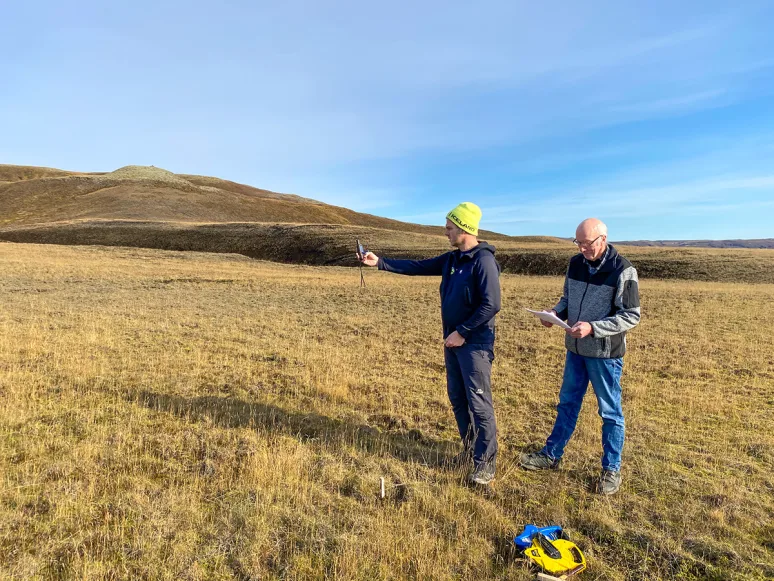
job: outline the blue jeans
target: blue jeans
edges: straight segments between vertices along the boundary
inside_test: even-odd
[[[621,399],[620,379],[623,367],[623,358],[600,358],[584,357],[568,351],[566,359],[563,381],[559,396],[558,413],[554,427],[542,452],[552,458],[561,458],[567,443],[574,432],[584,396],[590,380],[598,403],[598,412],[603,421],[602,432],[602,444],[603,450],[602,469],[620,471],[624,439],[625,427]]]
[[[494,459],[497,453],[497,430],[491,390],[491,369],[494,358],[493,346],[488,344],[466,344],[457,348],[444,348],[447,379],[447,392],[457,424],[459,433],[464,446],[472,449],[475,466]]]

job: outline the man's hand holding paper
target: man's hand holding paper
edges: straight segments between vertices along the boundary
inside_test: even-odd
[[[550,311],[537,311],[529,309],[525,309],[536,316],[540,319],[542,324],[547,327],[552,327],[553,325],[557,325],[566,330],[570,330],[570,326],[556,316],[556,312],[552,310]]]

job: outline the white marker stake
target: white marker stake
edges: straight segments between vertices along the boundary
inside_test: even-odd
[[[384,478],[380,476],[380,498],[384,499],[385,497],[385,487]]]

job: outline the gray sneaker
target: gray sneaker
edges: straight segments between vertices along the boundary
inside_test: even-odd
[[[481,486],[487,486],[494,480],[496,468],[496,461],[494,457],[491,460],[478,464],[469,476],[469,481],[473,484]]]
[[[523,453],[520,457],[520,463],[521,467],[527,470],[531,470],[556,469],[560,463],[560,459],[554,459],[542,452],[537,452],[533,453]]]
[[[616,493],[620,487],[622,479],[620,471],[606,470],[603,469],[600,476],[598,487],[598,493],[602,495],[611,495]]]

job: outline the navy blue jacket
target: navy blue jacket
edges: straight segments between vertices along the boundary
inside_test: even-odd
[[[451,251],[437,257],[423,260],[404,260],[379,258],[378,269],[400,274],[420,276],[441,276],[440,295],[444,338],[456,331],[465,338],[466,343],[475,344],[493,345],[495,337],[495,316],[501,306],[501,297],[499,281],[500,267],[494,256],[495,248],[485,242],[481,242],[467,253],[459,250]]]

